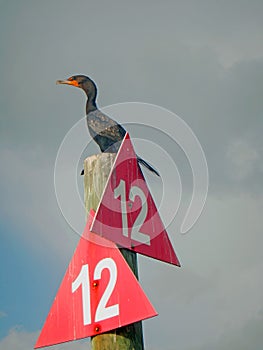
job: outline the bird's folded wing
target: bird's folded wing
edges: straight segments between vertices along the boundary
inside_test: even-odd
[[[90,131],[93,137],[97,135],[103,136],[113,140],[114,141],[119,141],[123,139],[125,135],[126,132],[124,128],[112,119],[100,111],[96,110],[97,111],[91,112],[87,115],[87,123]]]

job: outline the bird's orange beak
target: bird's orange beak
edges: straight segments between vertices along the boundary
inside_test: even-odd
[[[75,80],[71,80],[73,79],[69,80],[68,79],[66,80],[58,80],[57,79],[56,84],[64,84],[71,85],[76,87],[80,87],[77,81]]]

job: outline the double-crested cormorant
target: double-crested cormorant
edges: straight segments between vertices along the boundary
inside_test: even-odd
[[[55,83],[60,84],[65,84],[74,86],[80,88],[85,92],[87,96],[86,111],[87,123],[90,134],[94,140],[99,146],[102,152],[117,153],[119,147],[126,133],[126,130],[122,126],[112,119],[103,113],[98,109],[96,104],[97,90],[95,83],[88,77],[83,75],[77,75],[71,77],[66,80],[59,80]],[[137,155],[138,162],[154,173],[159,176],[159,173],[149,164]]]

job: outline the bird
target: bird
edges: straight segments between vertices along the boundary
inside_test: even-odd
[[[100,110],[97,106],[96,100],[97,96],[97,87],[94,81],[90,78],[84,75],[75,75],[70,77],[65,80],[57,80],[55,84],[65,84],[73,86],[82,89],[85,93],[87,97],[86,108],[86,117],[88,129],[90,134],[93,139],[98,145],[101,151],[102,152],[117,153],[122,141],[126,134],[126,130],[118,123]],[[138,163],[142,165],[156,175],[160,176],[157,170],[153,168],[150,164],[137,155],[136,154]],[[82,169],[81,176],[84,172]]]

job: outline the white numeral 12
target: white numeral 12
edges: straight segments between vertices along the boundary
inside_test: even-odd
[[[110,271],[110,278],[107,286],[97,306],[95,316],[95,322],[101,321],[115,316],[119,315],[119,304],[112,305],[107,307],[106,305],[114,289],[116,283],[117,277],[117,268],[116,264],[114,260],[110,258],[105,258],[98,262],[95,268],[94,273],[94,280],[101,279],[101,275],[102,271],[106,268]],[[82,299],[83,321],[84,325],[88,325],[92,323],[91,310],[90,286],[89,271],[89,264],[83,265],[79,274],[76,279],[72,283],[72,294],[81,286],[82,292]]]
[[[145,195],[143,191],[140,187],[136,186],[131,186],[129,194],[129,200],[134,202],[137,195],[140,198],[142,206],[139,214],[137,217],[131,230],[131,239],[132,239],[145,244],[150,245],[150,235],[140,232],[140,229],[144,222],[146,218],[148,210],[147,200]],[[119,184],[114,190],[114,197],[116,200],[119,196],[121,199],[121,203],[122,225],[123,235],[128,238],[128,228],[127,213],[126,190],[126,185],[124,180],[120,180]]]

